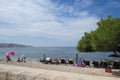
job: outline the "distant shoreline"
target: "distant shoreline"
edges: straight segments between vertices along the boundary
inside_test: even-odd
[[[0,48],[8,48],[15,47],[13,48],[22,47],[34,47],[32,46],[20,44],[10,43],[0,43]]]

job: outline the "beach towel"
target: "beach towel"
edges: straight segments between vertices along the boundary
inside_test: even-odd
[[[76,63],[77,66],[80,67],[84,67],[85,65],[83,61],[81,60],[77,60]]]

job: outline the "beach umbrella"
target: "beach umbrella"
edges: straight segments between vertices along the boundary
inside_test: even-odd
[[[16,53],[12,51],[7,51],[9,52],[6,52],[6,55],[10,56],[8,55],[14,55]]]

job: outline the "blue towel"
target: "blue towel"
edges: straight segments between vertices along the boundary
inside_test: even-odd
[[[77,60],[76,62],[77,66],[84,66],[84,64],[81,60]]]

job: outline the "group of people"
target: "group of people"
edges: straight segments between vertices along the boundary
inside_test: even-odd
[[[17,62],[24,62],[25,64],[26,60],[26,58],[23,54],[21,57],[18,57]]]
[[[26,62],[26,57],[24,55],[20,55],[22,56],[18,57],[17,62]],[[6,62],[9,63],[7,62],[11,61],[11,59],[9,55],[6,55]]]
[[[57,58],[53,59],[51,58],[46,56],[44,53],[42,57],[41,56],[39,62],[42,62],[48,64],[48,63],[53,64],[73,64],[80,67],[80,66],[83,67],[85,66],[85,64],[81,58],[80,60],[77,53],[75,59],[71,59],[71,60],[67,58],[65,58],[55,59]]]

